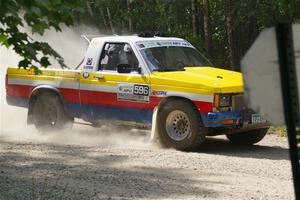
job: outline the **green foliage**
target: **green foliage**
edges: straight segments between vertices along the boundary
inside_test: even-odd
[[[63,60],[59,54],[50,47],[48,43],[41,42],[33,40],[25,31],[26,27],[30,27],[33,34],[43,35],[46,29],[54,28],[57,31],[61,31],[60,25],[63,24],[69,26],[73,24],[73,12],[80,12],[79,8],[82,2],[79,0],[0,0],[0,44],[6,46],[7,48],[12,47],[15,52],[24,58],[19,63],[19,67],[28,68],[33,68],[37,71],[36,63],[39,63],[41,67],[46,67],[50,65],[49,60],[51,56],[58,60],[61,66],[65,66]]]
[[[268,134],[273,134],[277,135],[281,137],[287,137],[287,131],[285,126],[271,126],[268,132]]]
[[[45,43],[35,41],[26,34],[23,30],[28,25],[34,33],[42,35],[46,29],[53,28],[58,31],[61,31],[60,24],[72,25],[73,21],[79,24],[83,23],[98,28],[102,34],[130,34],[151,31],[149,32],[163,31],[172,36],[185,38],[211,59],[216,66],[230,67],[230,55],[232,55],[237,63],[245,53],[263,28],[275,25],[278,21],[283,21],[300,22],[300,0],[291,0],[293,1],[280,0],[276,1],[272,0],[241,1],[227,0],[209,0],[209,10],[208,17],[210,21],[210,30],[212,38],[212,51],[209,56],[204,47],[206,39],[204,35],[204,9],[203,0],[142,0],[30,0],[0,0],[0,44],[9,47],[13,47],[16,52],[24,58],[19,64],[19,67],[33,67],[35,62],[46,68],[49,64],[49,57],[52,56],[58,60],[62,66],[64,65],[61,57]],[[228,34],[228,27],[227,18],[232,15],[232,22],[231,26],[234,45],[229,45]],[[193,18],[196,19],[196,35],[193,31]],[[193,13],[192,6],[194,1],[196,9]]]

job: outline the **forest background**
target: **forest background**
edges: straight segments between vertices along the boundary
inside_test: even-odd
[[[60,56],[46,43],[35,41],[20,30],[24,26],[30,26],[33,33],[43,35],[44,31],[51,28],[61,31],[61,24],[69,26],[79,24],[84,24],[95,28],[105,35],[115,34],[120,35],[126,35],[137,34],[141,32],[163,32],[170,36],[185,38],[201,51],[215,66],[240,71],[240,60],[262,29],[272,26],[279,22],[291,22],[296,23],[300,21],[300,0],[17,0],[0,0],[0,44],[12,48],[25,59],[19,63],[19,67],[32,67],[34,62],[46,67],[50,65],[48,59],[52,56],[60,61]],[[39,57],[38,53],[45,56]]]

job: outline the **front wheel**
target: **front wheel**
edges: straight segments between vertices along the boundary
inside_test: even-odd
[[[231,142],[235,144],[246,145],[251,145],[256,143],[262,140],[265,136],[268,130],[268,128],[263,128],[265,129],[261,129],[244,132],[233,134],[228,134],[226,135],[227,137],[230,141]]]
[[[171,100],[166,102],[164,106],[160,109],[158,113],[157,128],[160,140],[163,146],[170,148],[174,148],[180,150],[192,150],[200,146],[205,139],[207,131],[202,125],[199,113],[195,106],[188,102],[181,100]]]
[[[71,128],[73,124],[73,118],[72,118],[66,114],[65,110],[61,101],[57,95],[53,93],[45,92],[38,96],[33,108],[33,114],[34,124],[36,128],[40,131],[44,132],[55,131]]]

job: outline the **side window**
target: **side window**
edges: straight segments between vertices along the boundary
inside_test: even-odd
[[[100,57],[99,69],[97,70],[106,70],[117,71],[117,66],[121,64],[127,64],[134,69],[138,68],[139,64],[137,59],[130,45],[125,43],[106,43]]]

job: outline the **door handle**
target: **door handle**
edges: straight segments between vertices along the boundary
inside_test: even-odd
[[[99,79],[104,79],[104,76],[102,75],[97,75],[93,77]]]

